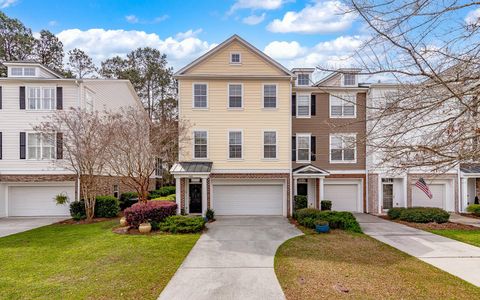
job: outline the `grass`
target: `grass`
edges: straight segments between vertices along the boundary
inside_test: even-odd
[[[278,249],[275,259],[275,271],[282,287],[288,299],[334,299],[338,298],[389,299],[480,299],[480,289],[468,283],[402,252],[362,234],[342,232],[337,230],[327,234],[315,234],[311,231],[305,231],[306,235],[294,238],[286,242]]]
[[[453,239],[470,244],[475,246],[480,247],[480,230],[453,230],[446,229],[442,230],[427,230],[429,231],[435,234],[436,234],[449,238]]]
[[[108,221],[93,224],[75,225],[62,225],[56,224],[9,236],[0,239],[0,299],[30,299],[34,298],[51,299],[156,299],[187,255],[199,237],[199,234],[178,235],[160,234],[147,236],[139,235],[117,235],[110,230],[119,221]]]

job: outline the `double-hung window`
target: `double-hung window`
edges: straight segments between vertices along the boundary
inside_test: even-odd
[[[263,104],[264,108],[276,108],[277,106],[277,85],[275,84],[264,84],[263,87]]]
[[[241,62],[241,54],[239,53],[231,53],[230,58],[230,63],[233,64],[240,64]]]
[[[27,145],[28,149],[28,159],[37,160],[42,160],[55,159],[55,134],[51,133],[28,133]]]
[[[311,147],[310,142],[311,142],[311,138],[310,134],[297,134],[296,137],[296,144],[297,154],[296,161],[305,162],[309,162],[311,157],[310,155],[311,151]]]
[[[229,158],[232,159],[241,159],[242,157],[243,148],[242,143],[242,132],[240,131],[230,131],[229,134]]]
[[[264,135],[263,139],[264,145],[264,158],[267,159],[273,159],[277,158],[277,140],[276,131],[264,131]]]
[[[194,158],[207,158],[208,156],[208,149],[207,145],[208,141],[207,142],[208,136],[207,131],[194,131]]]
[[[56,105],[56,91],[54,87],[41,88],[39,87],[28,87],[27,91],[28,105],[28,109],[33,110],[54,110]]]
[[[297,77],[297,85],[302,86],[306,86],[310,85],[310,78],[309,74],[298,74]]]
[[[296,113],[297,117],[310,117],[311,110],[310,112],[311,105],[310,100],[311,102],[311,96],[308,94],[297,94],[296,102],[297,106],[296,110],[297,114]]]
[[[229,84],[228,86],[229,108],[242,108],[243,106],[243,97],[242,84]]]
[[[345,73],[344,75],[343,73],[343,85],[346,86],[352,86],[356,84],[356,74],[349,73]]]
[[[207,108],[208,104],[207,103],[207,93],[208,87],[207,89],[207,84],[203,84],[197,83],[193,85],[193,107],[196,108]]]
[[[335,134],[330,136],[330,162],[338,162],[342,163],[343,162],[352,163],[356,162],[356,134]]]
[[[334,95],[330,94],[330,118],[356,118],[356,94]]]
[[[31,67],[27,67],[23,69],[24,76],[28,76],[35,77],[36,75],[35,68]]]

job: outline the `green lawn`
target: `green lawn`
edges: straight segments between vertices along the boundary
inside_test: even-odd
[[[453,239],[480,247],[480,230],[455,230],[444,229],[440,230],[427,230],[433,233]]]
[[[54,299],[156,299],[187,255],[199,237],[199,234],[177,235],[158,234],[149,236],[135,235],[120,235],[112,233],[111,229],[119,221],[109,221],[92,224],[82,225],[51,225],[0,239],[0,299],[29,299],[33,298]]]
[[[282,287],[288,299],[341,299],[345,298],[362,299],[480,299],[480,289],[462,280],[367,236],[362,234],[348,233],[336,230],[329,234],[312,234],[312,231],[305,231],[306,235],[294,238],[284,243],[276,253],[275,262],[275,271]]]

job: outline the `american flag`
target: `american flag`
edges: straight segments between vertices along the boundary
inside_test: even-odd
[[[433,195],[427,185],[423,178],[420,178],[415,184],[415,186],[422,190],[431,200],[433,196]]]

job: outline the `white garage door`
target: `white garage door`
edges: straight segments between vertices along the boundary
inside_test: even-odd
[[[324,199],[332,201],[332,210],[338,211],[342,211],[361,212],[358,206],[359,197],[357,184],[324,184]]]
[[[71,201],[75,200],[75,189],[74,185],[64,186],[57,186],[34,185],[30,186],[8,186],[8,208],[9,216],[62,216],[69,215],[69,205],[57,205],[54,199],[57,194],[66,193]]]
[[[283,211],[283,185],[213,185],[213,205],[216,214],[221,215],[282,215]]]
[[[414,185],[412,185],[412,206],[429,207],[433,207],[444,208],[444,204],[445,192],[446,184],[428,184],[428,186],[433,195],[432,199],[428,198],[424,192]]]

